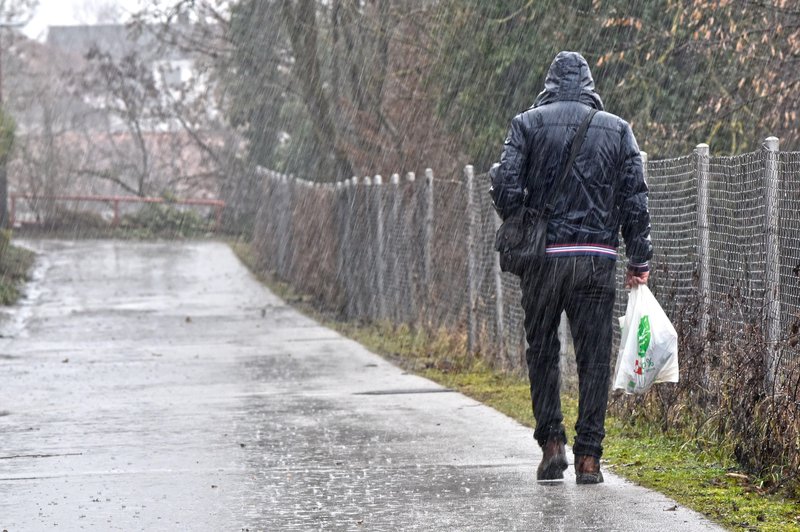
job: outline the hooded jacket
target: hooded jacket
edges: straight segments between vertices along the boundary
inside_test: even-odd
[[[652,250],[647,188],[639,149],[629,124],[615,115],[605,112],[586,61],[578,52],[560,52],[550,66],[543,91],[537,96],[533,107],[513,118],[500,161],[490,172],[492,187],[490,192],[496,208],[503,219],[522,206],[542,208],[568,160],[575,132],[592,107],[598,110],[589,126],[583,145],[563,186],[548,199],[554,209],[548,223],[547,256],[598,256],[616,260],[620,228],[625,242],[629,268],[637,273],[648,271]]]

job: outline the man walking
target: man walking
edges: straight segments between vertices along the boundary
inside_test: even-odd
[[[565,310],[571,325],[579,379],[579,414],[573,448],[577,483],[595,484],[603,481],[600,465],[608,393],[618,235],[621,228],[628,260],[626,287],[647,283],[652,252],[647,194],[639,148],[629,125],[617,116],[605,112],[586,61],[578,52],[560,52],[551,64],[544,86],[533,107],[513,118],[499,166],[491,169],[492,199],[503,220],[523,207],[543,208],[546,201],[551,208],[547,228],[546,258],[531,264],[521,276],[527,343],[526,357],[536,427],[534,436],[545,454],[536,474],[539,480],[562,479],[567,463],[565,449],[566,437],[560,403],[558,327],[561,313]],[[576,132],[585,120],[589,122],[583,142],[569,172],[559,184],[563,170],[567,167]]]

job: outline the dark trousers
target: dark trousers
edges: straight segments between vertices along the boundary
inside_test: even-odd
[[[546,258],[540,268],[530,271],[522,278],[523,306],[525,313],[525,328],[528,345],[526,356],[530,382],[531,397],[536,426],[534,437],[542,447],[551,436],[566,442],[560,399],[560,383],[559,368],[560,346],[558,338],[558,328],[562,311],[566,311],[574,341],[579,382],[579,416],[575,428],[577,434],[573,448],[574,454],[600,457],[602,453],[602,441],[605,435],[604,423],[608,397],[613,311],[615,292],[615,261],[600,257],[571,257]]]

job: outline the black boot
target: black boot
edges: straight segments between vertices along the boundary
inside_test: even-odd
[[[549,437],[543,448],[543,457],[537,471],[537,480],[556,480],[563,479],[563,471],[567,469],[568,465],[565,450],[565,445],[562,438],[556,437]]]

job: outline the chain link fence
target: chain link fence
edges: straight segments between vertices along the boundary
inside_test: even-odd
[[[800,152],[781,152],[779,156],[779,177],[778,181],[779,191],[779,262],[780,268],[779,279],[781,310],[782,336],[790,346],[797,346],[800,336]]]
[[[253,242],[264,268],[316,298],[321,304],[351,320],[387,320],[467,335],[469,348],[507,370],[523,370],[525,344],[518,278],[501,272],[492,241],[499,222],[490,201],[488,175],[475,175],[469,166],[458,178],[435,178],[430,169],[422,179],[415,175],[357,178],[334,184],[320,184],[260,170],[263,186]],[[761,328],[771,344],[797,336],[800,323],[800,152],[782,153],[767,142],[763,150],[734,157],[710,157],[703,144],[689,156],[646,162],[654,252],[650,286],[669,315],[675,315],[683,303],[700,294],[703,302],[696,318],[701,329],[713,326],[714,320]],[[620,251],[616,316],[623,314],[626,300],[622,286],[625,264]],[[782,352],[784,360],[793,360],[797,352]],[[563,326],[562,343],[568,336]]]
[[[674,312],[677,305],[691,295],[695,285],[698,230],[697,158],[693,155],[678,158],[646,162],[646,171],[649,190],[649,210],[651,217],[651,238],[654,244],[654,256],[651,262],[651,288],[668,313]],[[617,312],[624,313],[625,298],[617,297]]]

